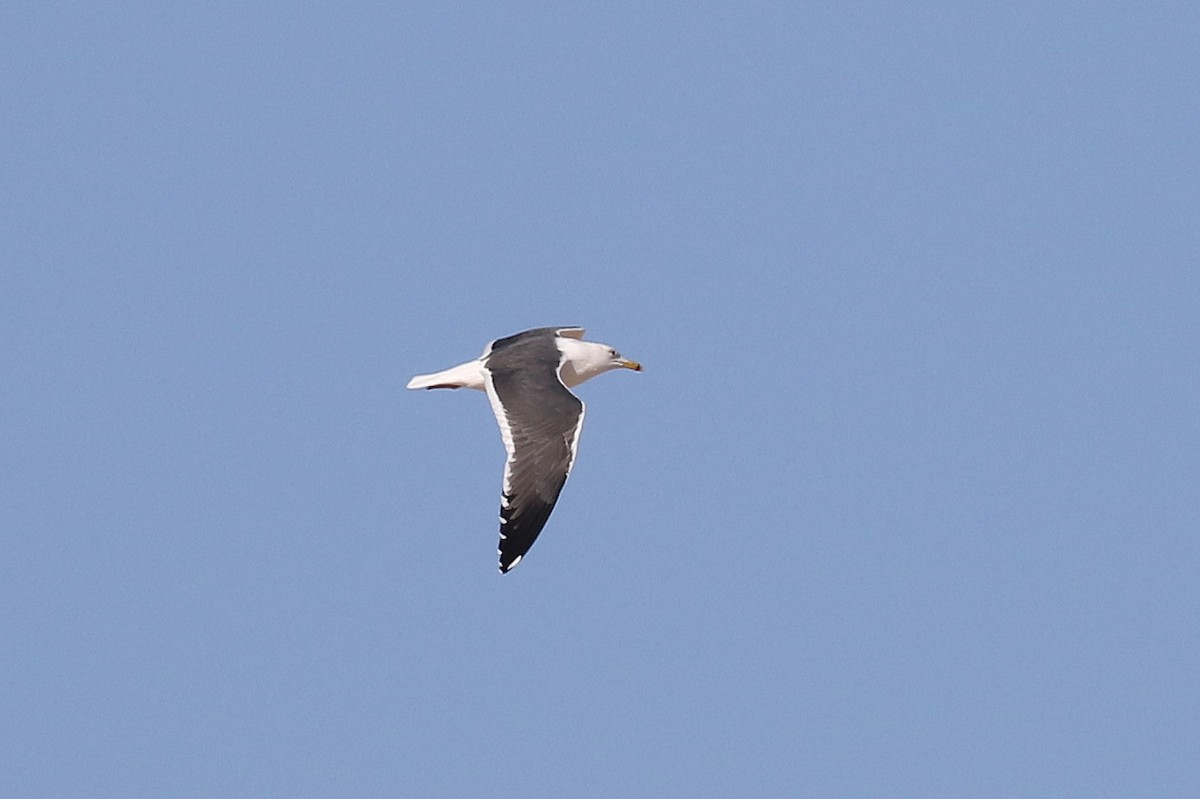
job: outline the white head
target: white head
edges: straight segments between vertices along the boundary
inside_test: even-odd
[[[569,388],[576,386],[593,377],[613,369],[624,368],[641,371],[642,367],[638,362],[624,358],[612,347],[603,343],[584,341],[560,336],[555,340],[558,347],[565,357],[560,372],[564,384]]]

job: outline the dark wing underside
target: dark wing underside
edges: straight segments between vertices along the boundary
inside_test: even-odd
[[[487,389],[507,451],[500,510],[499,564],[501,572],[507,572],[525,555],[541,532],[558,498],[573,463],[575,448],[584,413],[584,404],[564,386],[558,376],[560,354],[551,337],[512,342],[499,352],[493,350],[486,363]]]

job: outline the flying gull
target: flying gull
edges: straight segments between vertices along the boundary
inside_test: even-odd
[[[625,358],[609,345],[581,340],[585,331],[579,327],[546,327],[526,331],[492,341],[479,358],[434,374],[416,376],[407,384],[408,389],[469,388],[485,391],[497,421],[507,454],[502,485],[500,514],[499,569],[504,574],[519,563],[544,527],[574,463],[586,407],[569,389],[605,372],[623,367],[640,372],[641,364]]]

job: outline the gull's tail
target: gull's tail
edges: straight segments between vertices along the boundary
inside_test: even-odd
[[[483,371],[483,364],[477,359],[437,373],[415,376],[407,384],[407,389],[464,388],[471,388],[479,390],[485,390]]]

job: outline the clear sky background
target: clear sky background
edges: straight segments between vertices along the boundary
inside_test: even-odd
[[[518,796],[523,797],[1112,797],[1200,795],[1200,8],[1194,3],[801,4],[14,3],[0,11],[0,789],[4,797]],[[503,449],[485,397],[475,392],[405,392],[407,378],[475,357],[490,339],[539,325],[579,325],[647,367],[603,376],[578,390],[590,407],[577,465],[545,534],[511,575],[496,572],[496,518]]]

